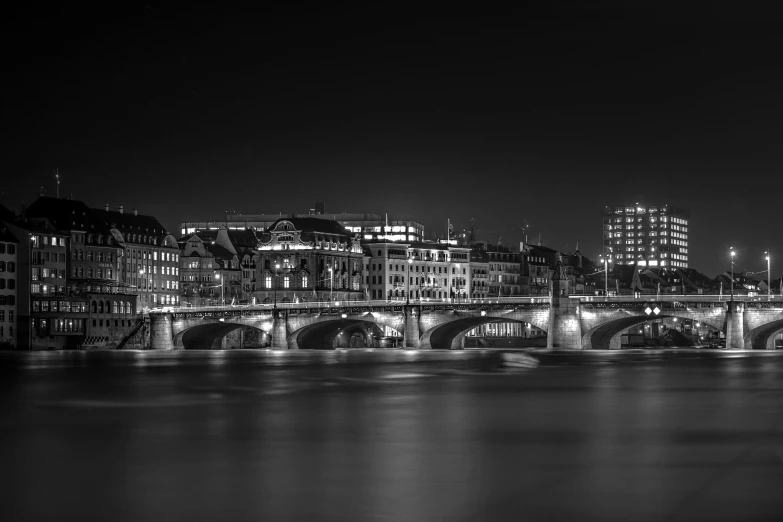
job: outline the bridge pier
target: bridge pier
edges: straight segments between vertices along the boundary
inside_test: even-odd
[[[175,349],[172,332],[173,315],[169,313],[157,313],[155,314],[150,314],[150,349],[157,350],[171,350]]]
[[[569,286],[567,274],[561,262],[557,262],[552,279],[552,294],[549,317],[549,329],[547,333],[547,349],[582,349],[582,338],[579,299],[569,299]]]
[[[745,303],[740,301],[730,301],[727,303],[726,316],[726,349],[732,349],[739,350],[752,348],[745,346]]]
[[[547,333],[547,348],[552,349],[573,350],[582,349],[582,340],[581,323],[579,313],[579,301],[575,299],[557,297],[553,297],[550,308],[549,317],[549,330]]]
[[[403,334],[405,347],[421,348],[419,320],[421,310],[418,306],[412,305],[406,305],[404,308],[405,317],[404,330]]]
[[[288,350],[288,339],[286,323],[287,323],[287,313],[275,310],[273,313],[273,317],[271,347],[273,349],[284,350]]]

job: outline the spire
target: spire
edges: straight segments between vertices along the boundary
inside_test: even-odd
[[[558,253],[558,259],[552,278],[553,281],[556,280],[560,281],[568,279],[567,274],[565,268],[562,264]]]
[[[579,242],[577,240],[576,245],[576,249],[575,254],[578,255],[580,254],[579,246]]]

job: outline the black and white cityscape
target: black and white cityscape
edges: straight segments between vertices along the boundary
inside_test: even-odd
[[[783,515],[781,464],[783,348],[782,177],[778,118],[783,70],[776,60],[778,12],[719,2],[676,6],[562,2],[501,10],[395,6],[179,5],[163,1],[99,7],[80,5],[11,8],[3,33],[10,55],[5,114],[11,124],[0,194],[0,459],[6,466],[0,496],[4,520],[779,520]]]

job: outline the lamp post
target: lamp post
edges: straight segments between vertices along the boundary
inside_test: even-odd
[[[221,295],[221,307],[223,303],[223,294],[224,282],[224,278],[219,274],[215,274],[215,277],[216,279],[220,279]]]
[[[730,248],[731,264],[731,268],[730,295],[731,295],[730,299],[733,303],[734,297],[734,257],[736,253],[735,252],[731,246]]]
[[[598,259],[603,261],[605,269],[604,268],[605,284],[605,292],[604,296],[606,300],[608,297],[608,259],[606,256],[602,256]]]
[[[333,281],[334,283],[333,274],[333,267],[331,266],[327,269],[329,270],[330,278],[330,304],[333,300]]]
[[[768,301],[771,300],[771,289],[772,281],[770,268],[771,258],[769,251],[766,251],[765,253],[768,266],[768,271],[767,269],[768,277]]]
[[[406,289],[406,304],[410,305],[410,268],[412,263],[412,259],[408,258],[407,262],[407,266]]]
[[[273,282],[273,309],[276,310],[276,292],[279,274],[279,270],[280,266],[278,262],[275,265],[275,278]]]

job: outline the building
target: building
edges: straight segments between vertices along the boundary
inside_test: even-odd
[[[472,299],[484,299],[488,298],[489,292],[489,257],[485,249],[481,248],[472,248],[470,254],[471,290],[470,295]]]
[[[310,216],[293,218],[280,218],[259,235],[255,265],[256,288],[252,295],[258,303],[321,301],[326,302],[364,299],[365,294],[362,290],[363,252],[358,232],[351,232],[337,221]]]
[[[404,243],[382,242],[365,242],[365,262],[368,266],[369,283],[367,292],[370,299],[397,300],[452,300],[457,302],[469,299],[471,291],[470,249],[441,243],[419,242]]]
[[[424,240],[424,228],[421,223],[411,220],[389,219],[387,215],[352,213],[325,213],[323,204],[316,204],[316,208],[307,214],[296,213],[286,214],[239,214],[227,215],[225,221],[201,221],[185,222],[181,224],[181,235],[183,236],[208,230],[216,230],[222,226],[232,230],[254,229],[257,233],[267,230],[280,219],[304,219],[313,218],[336,221],[352,233],[358,233],[362,241],[390,241],[411,242]]]
[[[688,231],[690,216],[688,211],[666,205],[660,206],[649,206],[637,204],[632,206],[606,206],[603,213],[603,253],[612,264],[619,264],[671,268],[687,268],[689,257],[689,236]]]
[[[121,249],[121,260],[117,263],[118,279],[126,284],[134,286],[139,297],[139,305],[142,309],[179,304],[179,266],[179,245],[175,237],[168,233],[156,218],[146,215],[140,215],[135,209],[127,214],[122,206],[116,210],[110,210],[108,204],[101,209],[90,209],[109,231]]]
[[[247,268],[242,266],[237,248],[232,241],[227,228],[223,227],[213,232],[206,231],[181,238],[179,242],[181,250],[179,273],[180,271],[181,297],[182,302],[192,306],[215,305],[247,300],[249,293],[244,291],[243,278],[251,277]]]
[[[17,304],[17,252],[19,245],[19,240],[4,223],[0,220],[0,349],[7,348],[14,348],[18,346],[17,339],[18,330],[16,323],[18,315]]]
[[[51,349],[97,347],[118,347],[142,326],[135,287],[119,280],[123,249],[103,222],[83,203],[75,200],[40,197],[9,227],[15,236],[25,238],[25,245],[16,250],[19,262],[18,279],[18,346],[25,349]]]
[[[242,302],[247,302],[256,285],[255,274],[255,258],[259,240],[254,229],[235,230],[220,226],[220,229],[209,229],[199,231],[196,235],[206,245],[210,245],[219,240],[230,254],[237,256],[241,270],[241,286],[238,290],[238,299]],[[180,246],[183,246],[192,235],[179,239]],[[182,283],[186,282],[188,278],[182,277]],[[226,229],[225,235],[219,230]],[[188,275],[199,276],[190,272]],[[191,259],[189,265],[195,260]],[[193,268],[198,268],[197,263]],[[194,269],[188,268],[189,271]]]

